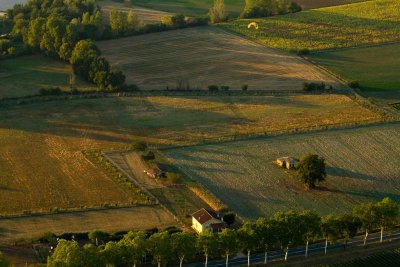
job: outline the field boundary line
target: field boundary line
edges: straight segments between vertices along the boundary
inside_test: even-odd
[[[174,145],[170,146],[158,147],[157,149],[161,151],[184,148],[189,147],[197,147],[209,145],[213,145],[245,141],[261,139],[274,138],[287,136],[300,135],[308,135],[322,133],[328,131],[341,131],[354,129],[374,127],[393,125],[400,125],[400,121],[384,121],[380,122],[367,122],[364,124],[338,125],[332,125],[332,127],[323,127],[314,129],[312,128],[297,129],[296,131],[281,131],[265,135],[264,133],[257,134],[251,135],[243,135],[243,137],[235,135],[227,136],[228,137],[234,137],[234,139],[230,139],[210,141],[206,141],[201,143],[180,145]]]
[[[110,157],[106,154],[116,153],[115,151],[107,153],[108,152],[101,152],[105,159],[109,161],[112,164],[120,171],[138,187],[143,192],[153,199],[156,203],[156,205],[158,205],[162,208],[178,222],[182,227],[186,227],[185,223],[184,223],[172,212],[163,204],[162,204],[160,200],[146,188],[139,183],[136,179],[122,168]]]
[[[94,208],[74,209],[72,208],[68,210],[60,210],[56,212],[34,212],[27,214],[5,215],[0,215],[0,220],[23,218],[34,217],[48,216],[55,215],[71,214],[80,213],[91,212],[102,211],[115,210],[126,209],[130,209],[140,207],[154,207],[159,205],[157,204],[133,204],[135,205],[130,205],[122,206],[124,205],[116,206],[102,207]]]

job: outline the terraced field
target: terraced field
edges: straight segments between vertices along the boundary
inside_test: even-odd
[[[251,219],[280,210],[294,209],[298,210],[309,209],[324,214],[331,212],[343,212],[352,208],[355,204],[389,197],[397,201],[400,200],[399,164],[400,152],[400,124],[392,124],[344,130],[328,131],[317,133],[267,138],[246,141],[180,148],[165,151],[166,155],[190,177],[202,183],[224,202],[241,215]],[[302,183],[293,177],[293,173],[280,168],[273,164],[273,161],[282,156],[300,157],[307,153],[316,153],[326,159],[328,178],[317,190],[307,190]]]
[[[24,211],[48,211],[52,208],[90,207],[105,204],[126,204],[143,201],[142,196],[126,190],[86,159],[83,153],[85,151],[125,148],[131,141],[144,140],[157,144],[192,144],[207,140],[217,140],[231,138],[235,135],[261,134],[265,132],[288,131],[296,129],[361,122],[380,121],[381,117],[377,114],[356,104],[348,96],[336,95],[299,96],[265,97],[185,97],[165,97],[85,99],[66,101],[58,101],[10,107],[1,107],[0,116],[0,195],[0,213],[20,213]]]
[[[206,89],[208,85],[223,85],[228,86],[232,89],[241,89],[242,85],[248,85],[250,90],[259,89],[288,90],[300,90],[303,82],[323,82],[336,88],[341,88],[340,84],[332,77],[304,60],[289,54],[270,49],[264,46],[224,31],[216,27],[198,27],[188,29],[171,31],[144,35],[108,41],[98,42],[99,47],[105,57],[113,64],[119,66],[127,77],[127,82],[136,84],[142,89],[164,89],[168,88],[195,89]]]
[[[310,10],[294,14],[257,19],[243,20],[236,20],[222,25],[226,28],[255,39],[268,46],[288,51],[292,50],[309,49],[313,51],[326,49],[348,47],[394,41],[400,41],[400,2],[396,0],[376,0],[346,5]],[[252,21],[256,21],[259,25],[259,29],[255,30],[254,28],[248,29],[247,25]]]

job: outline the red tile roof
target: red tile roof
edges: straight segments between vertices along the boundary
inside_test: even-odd
[[[203,208],[192,214],[192,218],[193,217],[201,224],[203,224],[214,218],[217,219],[217,217],[214,213]]]

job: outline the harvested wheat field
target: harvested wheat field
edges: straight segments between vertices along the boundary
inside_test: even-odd
[[[282,131],[329,125],[338,125],[359,122],[381,121],[380,115],[360,106],[348,97],[343,95],[297,95],[299,96],[215,97],[138,97],[88,99],[80,99],[65,101],[57,101],[0,108],[0,189],[0,214],[20,213],[26,211],[48,211],[55,208],[97,207],[103,204],[127,204],[145,201],[141,192],[129,190],[109,177],[100,169],[85,158],[84,151],[126,148],[132,141],[143,140],[157,144],[193,144],[203,141],[225,139],[237,135]]]
[[[194,28],[157,33],[101,42],[97,43],[104,56],[113,64],[119,66],[127,77],[127,82],[138,85],[141,89],[164,89],[168,88],[191,89],[205,89],[210,85],[228,86],[232,89],[241,89],[242,85],[248,85],[250,90],[261,90],[265,89],[274,90],[300,90],[303,82],[323,82],[336,88],[341,86],[335,79],[302,59],[293,55],[268,48],[256,43],[225,31],[217,27],[196,27]]]
[[[122,230],[146,230],[155,227],[159,227],[163,228],[177,224],[173,217],[159,206],[138,206],[136,207],[76,212],[59,214],[0,219],[0,243],[9,243],[14,240],[21,238],[27,239],[40,237],[45,232],[50,231],[56,234],[69,233],[89,232],[95,230],[101,230],[109,233],[113,233]]]
[[[321,214],[349,211],[356,204],[379,200],[385,197],[389,197],[396,201],[400,201],[400,183],[399,179],[400,167],[400,124],[392,124],[352,129],[327,131],[316,133],[293,135],[202,146],[196,146],[167,150],[163,152],[190,177],[202,183],[231,208],[244,217],[253,219],[266,214],[271,214],[275,211],[293,209],[299,210],[308,209],[315,211]],[[307,153],[316,153],[326,159],[328,177],[325,183],[315,190],[309,190],[298,180],[293,175],[295,173],[281,168],[272,163],[279,157],[288,156],[299,158]]]

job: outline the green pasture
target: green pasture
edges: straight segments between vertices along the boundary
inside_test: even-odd
[[[39,55],[31,55],[29,56],[25,56],[3,60],[0,61],[0,79],[1,83],[0,90],[0,98],[11,97],[19,97],[35,95],[41,88],[58,87],[66,91],[70,90],[70,77],[72,73],[72,69],[70,65],[61,61]],[[83,81],[78,77],[75,76],[75,86],[80,89],[88,88],[94,86]]]
[[[374,44],[400,40],[400,1],[394,0],[378,0],[346,5],[309,10],[298,13],[267,18],[236,20],[222,24],[222,26],[246,36],[257,40],[266,45],[271,47],[289,51],[296,51],[302,49],[308,49],[312,51],[356,46],[370,44]],[[259,26],[258,31],[252,27],[249,29],[248,24],[253,21],[257,22]]]

